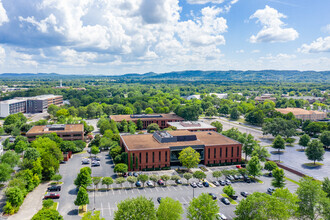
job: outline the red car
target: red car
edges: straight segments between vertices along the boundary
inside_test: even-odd
[[[239,165],[236,165],[236,168],[241,169],[239,168],[243,168]]]
[[[44,197],[44,199],[59,199],[60,198],[60,194],[56,193],[47,193]]]
[[[162,179],[158,180],[157,184],[158,183],[160,185],[164,185],[164,182]]]

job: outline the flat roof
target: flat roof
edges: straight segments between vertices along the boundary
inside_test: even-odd
[[[21,102],[26,101],[26,98],[16,98],[14,99],[13,99],[2,101],[0,103],[3,104],[12,104]]]
[[[34,126],[27,132],[27,134],[31,134],[50,133],[59,133],[76,132],[82,132],[84,131],[84,127],[83,124],[66,124],[64,130],[49,130],[49,126],[46,125]],[[64,125],[58,125],[59,128],[63,126]],[[56,126],[57,125],[53,126],[56,127]]]
[[[198,139],[194,141],[183,141],[164,143],[159,143],[153,136],[153,134],[147,134],[125,135],[120,135],[126,147],[130,150],[140,150],[161,149],[165,149],[170,147],[181,146],[198,146],[202,145],[206,146],[227,145],[240,144],[240,143],[221,134],[214,131],[208,131],[192,132],[185,130],[179,130],[175,131],[168,131],[168,133],[174,136],[195,135]]]
[[[184,119],[180,117],[175,114],[148,114],[147,117],[135,117],[138,115],[111,115],[110,118],[115,121],[118,122],[119,122],[125,119],[126,121],[139,120],[137,119],[146,120],[184,120]]]
[[[307,110],[299,108],[276,108],[275,110],[283,114],[287,114],[291,112],[295,115],[303,115],[320,114],[325,114],[324,112],[311,110]]]
[[[175,127],[179,130],[194,129],[215,129],[215,127],[209,124],[203,122],[195,121],[184,121],[182,122],[168,122],[169,125]]]
[[[28,98],[29,99],[33,99],[38,100],[39,99],[43,100],[47,99],[54,98],[62,97],[62,95],[58,95],[48,94],[46,95],[41,95]]]

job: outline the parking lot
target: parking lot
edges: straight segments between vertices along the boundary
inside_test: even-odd
[[[184,218],[190,201],[192,200],[193,196],[197,197],[202,193],[214,193],[217,197],[217,201],[220,208],[220,212],[226,215],[229,220],[235,218],[234,211],[237,206],[232,204],[228,205],[223,204],[220,200],[222,192],[223,186],[213,187],[214,186],[193,189],[190,185],[173,185],[174,181],[168,181],[169,186],[164,186],[137,188],[119,189],[106,191],[92,192],[89,193],[90,201],[89,208],[92,209],[94,208],[101,211],[101,215],[106,219],[113,219],[115,211],[119,202],[128,198],[132,198],[140,196],[144,196],[151,199],[155,204],[156,208],[160,204],[156,201],[158,197],[170,197],[181,202],[185,211]],[[245,197],[240,195],[240,192],[245,191],[249,193],[252,193],[256,191],[262,192],[266,192],[267,188],[271,187],[271,178],[262,176],[259,179],[265,183],[252,182],[254,183],[237,182],[231,183],[238,196],[237,203]],[[295,191],[298,186],[291,182],[287,181],[286,186],[291,191]],[[124,183],[123,187],[130,187],[129,183]],[[208,177],[209,182],[210,182],[216,179]],[[198,180],[195,179],[191,179],[190,182]],[[185,183],[186,179],[182,179],[183,183]],[[113,187],[117,187],[115,183]],[[95,204],[94,201],[94,195],[95,197]],[[225,179],[223,177],[219,179]]]

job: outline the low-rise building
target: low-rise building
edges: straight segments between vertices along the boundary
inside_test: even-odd
[[[64,140],[71,140],[69,141],[78,140],[84,140],[84,125],[82,124],[54,124],[52,125],[45,125],[35,126],[30,129],[26,134],[27,137],[29,141],[31,141],[35,140],[38,136],[42,136],[44,134],[55,133],[61,138]]]
[[[166,167],[169,167],[173,165],[181,165],[178,158],[180,152],[187,147],[191,147],[197,151],[200,155],[200,163],[207,165],[208,164],[215,164],[234,163],[241,162],[241,157],[242,145],[238,142],[222,135],[222,134],[212,131],[196,132],[192,132],[185,130],[179,131],[158,131],[152,134],[126,135],[121,135],[120,144],[128,154],[128,166],[130,171],[134,170],[151,169]]]
[[[291,112],[297,119],[308,120],[315,121],[325,119],[327,116],[328,115],[324,112],[319,111],[307,110],[299,108],[285,108],[281,109],[277,108],[275,110],[283,114],[287,114]]]
[[[176,128],[176,130],[180,130],[197,131],[216,131],[216,127],[213,126],[209,124],[203,123],[205,122],[193,121],[185,121],[181,122],[168,122],[168,125]]]
[[[184,119],[180,117],[175,114],[137,114],[135,115],[112,115],[111,114],[110,119],[115,121],[116,122],[120,122],[124,120],[128,121],[132,121],[136,124],[138,120],[141,120],[143,124],[143,129],[146,129],[150,124],[154,123],[158,124],[161,129],[167,128],[169,126],[167,122],[177,122],[184,121]]]
[[[26,99],[20,98],[16,98],[18,99],[14,99],[2,101],[0,103],[0,117],[6,117],[9,115],[19,113],[25,113],[26,111]]]
[[[266,100],[270,100],[274,102],[276,102],[277,99],[276,98],[271,96],[271,94],[263,94],[265,95],[255,97],[255,101],[258,102],[264,102]]]
[[[300,99],[308,101],[311,105],[312,104],[317,101],[322,103],[327,99],[323,97],[306,96],[285,96],[285,98],[297,100]]]

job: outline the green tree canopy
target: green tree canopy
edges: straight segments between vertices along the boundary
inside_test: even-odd
[[[105,218],[101,218],[100,215],[100,211],[94,211],[94,215],[92,212],[93,211],[87,211],[89,212],[85,213],[81,220],[105,220]]]
[[[193,173],[193,177],[197,179],[201,180],[206,178],[206,174],[202,171],[196,171]]]
[[[279,161],[280,163],[280,151],[281,149],[285,149],[285,142],[283,138],[279,135],[277,135],[274,140],[272,144],[272,147],[276,149],[278,149]]]
[[[6,163],[0,163],[0,182],[5,182],[9,180],[11,176],[12,171],[13,171],[11,167],[11,166]]]
[[[153,132],[151,131],[156,131],[160,130],[159,125],[155,123],[153,123],[149,125],[148,124],[147,131],[149,133]]]
[[[247,168],[249,174],[255,177],[258,176],[262,175],[261,174],[262,167],[259,160],[257,156],[253,156],[248,163]]]
[[[1,163],[5,163],[11,166],[11,167],[15,167],[18,163],[19,162],[19,158],[20,158],[18,154],[13,151],[9,151],[5,152],[1,157],[0,160]]]
[[[217,132],[220,133],[221,133],[223,129],[223,126],[219,121],[215,121],[210,124],[215,127],[216,127]]]
[[[123,163],[118,163],[120,164],[116,164],[114,168],[114,172],[119,173],[124,173],[128,171],[128,167],[127,165]]]
[[[299,140],[299,145],[304,146],[302,147],[307,147],[311,139],[309,135],[307,134],[305,134],[301,136]]]
[[[236,192],[235,191],[231,185],[226,185],[228,186],[224,186],[223,191],[226,195],[231,196],[235,195]]]
[[[273,171],[273,175],[274,179],[272,181],[272,186],[282,188],[285,186],[285,181],[284,176],[285,178],[284,170],[279,168],[275,168]]]
[[[278,167],[276,163],[272,161],[267,161],[265,164],[264,169],[269,170],[267,171],[271,171],[277,168]]]
[[[306,149],[305,153],[307,157],[309,160],[313,160],[315,165],[315,161],[321,161],[323,160],[323,156],[325,153],[322,143],[318,140],[315,139],[311,141]]]
[[[178,158],[183,166],[187,167],[188,169],[192,168],[197,167],[200,161],[200,155],[197,151],[190,147],[188,147],[184,149],[179,153],[179,158]]]
[[[106,185],[107,187],[108,190],[110,188],[108,187],[114,183],[114,182],[112,178],[110,177],[103,177],[102,180],[102,185]]]
[[[187,218],[191,220],[200,220],[211,219],[215,219],[216,214],[219,212],[219,207],[216,200],[213,200],[208,194],[204,193],[202,193],[202,194],[192,200],[189,204],[187,215]]]
[[[320,136],[320,140],[323,144],[323,145],[327,147],[330,146],[330,131],[323,131],[321,135]]]
[[[76,180],[75,178],[74,184],[78,187],[83,187],[85,188],[91,184],[92,184],[91,173],[91,168],[89,167],[83,167],[85,168],[81,168],[79,174],[78,173]]]
[[[173,198],[165,197],[167,198],[162,198],[161,202],[157,210],[156,215],[158,220],[170,220],[168,219],[175,220],[180,220],[182,219],[182,215],[184,212],[182,206],[182,204],[177,200],[171,199]]]
[[[51,220],[63,220],[63,218],[57,210],[53,209],[46,209],[42,208],[44,209],[39,210],[32,218],[31,220],[46,220],[44,219]]]
[[[89,204],[89,199],[88,194],[85,188],[84,187],[80,187],[78,192],[76,200],[75,199],[74,203],[76,206],[80,206],[84,205]]]

